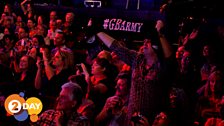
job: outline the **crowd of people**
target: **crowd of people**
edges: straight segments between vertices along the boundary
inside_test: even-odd
[[[14,125],[23,126],[31,125],[36,126],[203,126],[224,126],[224,81],[222,55],[222,50],[224,43],[223,31],[224,27],[220,25],[210,27],[209,21],[204,19],[196,23],[193,23],[192,17],[186,17],[184,24],[177,33],[170,33],[175,32],[175,28],[170,30],[168,26],[170,21],[162,20],[156,20],[154,27],[147,28],[141,33],[144,37],[143,45],[136,50],[127,47],[125,42],[121,41],[111,34],[109,34],[93,22],[97,19],[80,22],[76,20],[76,15],[72,12],[66,12],[64,16],[59,16],[57,11],[52,10],[49,14],[38,14],[29,0],[25,0],[20,3],[23,14],[15,13],[10,4],[5,5],[0,17],[0,126]],[[28,120],[21,122],[16,121],[13,117],[8,115],[4,107],[4,102],[7,97],[12,94],[18,94],[21,92],[25,93],[24,98],[35,97],[39,98],[43,104],[43,109],[37,122],[31,122]],[[169,37],[170,34],[174,35],[175,39]],[[178,43],[174,47],[173,43]]]

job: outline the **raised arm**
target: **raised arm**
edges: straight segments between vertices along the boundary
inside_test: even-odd
[[[161,31],[161,30],[164,26],[164,23],[160,20],[158,20],[155,27],[158,33],[160,41],[163,51],[164,57],[167,58],[171,57],[172,53],[173,53],[172,48],[165,36]]]
[[[91,82],[90,76],[88,71],[85,65],[86,64],[81,63],[81,67],[83,71],[84,76],[85,74],[85,79],[88,85],[87,86],[87,91],[86,98],[89,98],[89,94],[90,92],[94,87],[94,86]]]
[[[46,75],[49,81],[55,74],[53,69],[50,65],[50,63],[47,57],[47,55],[45,51],[41,52],[43,53],[43,58],[45,70]]]
[[[97,35],[103,42],[109,49],[115,39],[103,32],[99,32]]]
[[[42,69],[41,64],[41,60],[38,56],[36,64],[38,69],[36,74],[35,81],[35,87],[36,89],[40,89],[42,85],[42,76],[41,78],[42,73],[41,75]]]
[[[27,12],[27,10],[24,5],[25,5],[26,2],[30,0],[25,0],[23,1],[22,1],[20,5],[21,5],[21,8],[24,14],[28,13]]]
[[[10,52],[11,63],[10,61],[10,68],[15,70],[16,74],[17,73],[21,72],[18,64],[16,60],[16,54],[12,49]]]
[[[182,45],[183,44],[185,46],[189,44],[189,42],[196,39],[198,35],[198,31],[200,30],[196,29],[193,29],[190,35],[188,34],[184,37]]]
[[[132,64],[136,58],[137,54],[137,52],[133,50],[131,50],[125,47],[115,39],[107,34],[103,32],[99,32],[97,35],[105,45],[118,55],[119,58],[127,64],[131,66],[132,66]]]

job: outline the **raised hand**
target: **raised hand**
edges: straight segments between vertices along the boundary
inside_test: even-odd
[[[58,116],[55,117],[55,120],[56,126],[62,126],[64,119],[64,112],[58,112],[60,113],[56,115]]]
[[[185,37],[184,38],[182,43],[184,44],[182,45],[186,45],[190,39],[191,40],[192,40],[196,38],[198,34],[198,30],[197,29],[193,29],[190,35],[188,34],[187,33]]]
[[[108,111],[113,110],[117,105],[117,103],[118,105],[120,101],[121,102],[120,98],[117,96],[111,96],[113,97],[109,97],[106,101],[104,108],[105,109]]]
[[[90,81],[90,76],[86,67],[85,64],[81,63],[82,71],[83,69],[83,74],[85,75],[85,79],[88,84],[90,84],[91,80]]]
[[[189,36],[189,40],[192,40],[196,38],[198,34],[198,30],[197,29],[193,29],[193,30]]]
[[[45,49],[46,48],[40,48],[40,53],[44,54],[43,55],[43,57],[42,57],[44,61],[47,61],[48,60],[47,53]]]
[[[187,35],[183,38],[182,43],[184,45],[186,45],[189,40],[189,34],[185,34]]]
[[[37,57],[37,61],[36,64],[38,69],[41,69],[44,64],[43,63],[40,57]]]
[[[164,26],[164,24],[162,20],[157,20],[155,27],[157,31],[157,32],[161,32],[161,30]]]

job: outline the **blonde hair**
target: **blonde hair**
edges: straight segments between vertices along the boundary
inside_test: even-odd
[[[66,69],[69,68],[73,68],[74,64],[74,55],[73,54],[70,50],[60,49],[58,51],[61,56],[62,56],[62,60],[64,61],[64,67],[62,68]]]

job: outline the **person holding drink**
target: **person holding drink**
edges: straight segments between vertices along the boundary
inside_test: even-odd
[[[127,109],[129,94],[131,76],[129,72],[124,72],[126,71],[119,73],[116,80],[117,83],[115,89],[116,87],[116,90],[115,95],[108,98],[102,110],[97,116],[95,120],[95,125],[98,126],[104,125],[105,126],[112,126],[110,125],[117,126],[123,126],[124,124],[124,120],[126,116],[127,112]]]

